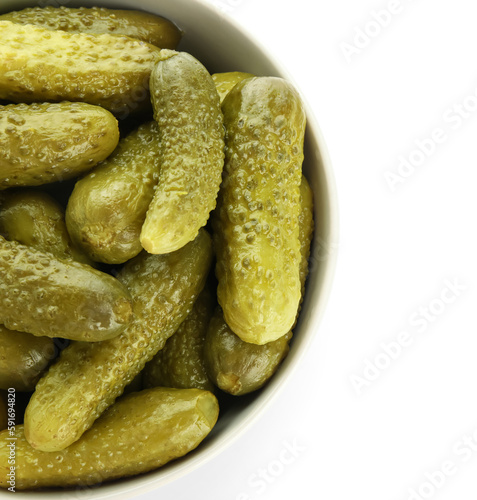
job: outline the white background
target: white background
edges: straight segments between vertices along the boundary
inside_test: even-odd
[[[337,272],[326,316],[302,364],[265,416],[228,450],[189,476],[139,498],[169,500],[278,500],[296,498],[303,500],[408,500],[415,499],[468,500],[477,498],[477,432],[477,341],[477,223],[477,38],[475,2],[468,0],[394,0],[390,5],[397,13],[384,15],[391,2],[376,0],[215,0],[285,63],[312,106],[329,147],[338,190],[341,225]],[[401,157],[410,158],[420,166],[407,170],[393,191],[385,176],[398,171]],[[359,390],[350,379],[353,375],[367,381]],[[426,158],[419,154],[416,140],[428,148]],[[358,34],[360,29],[374,34],[370,41]],[[286,446],[296,446],[295,456],[285,453]],[[378,12],[384,27],[371,23]],[[399,339],[407,344],[399,350],[394,343]],[[392,361],[383,348],[394,348]],[[439,138],[440,144],[428,142],[433,134]],[[374,372],[369,363],[382,363]],[[449,283],[457,284],[457,290],[447,289]]]

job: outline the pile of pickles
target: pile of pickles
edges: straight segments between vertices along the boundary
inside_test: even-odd
[[[15,422],[0,415],[0,487],[13,490],[94,485],[151,471],[194,450],[212,430],[219,416],[219,401],[259,390],[269,381],[287,354],[304,293],[313,228],[313,195],[302,170],[306,116],[298,92],[283,79],[236,72],[211,75],[199,60],[176,48],[184,33],[170,21],[147,13],[96,8],[30,8],[0,16],[0,331],[0,387],[3,399],[17,395]]]

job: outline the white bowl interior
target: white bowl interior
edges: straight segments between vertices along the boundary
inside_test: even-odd
[[[337,208],[333,176],[324,141],[316,121],[304,98],[307,109],[308,124],[306,134],[304,171],[313,189],[315,200],[315,220],[316,228],[310,262],[310,273],[307,284],[307,291],[289,355],[269,384],[257,393],[234,399],[234,405],[222,412],[219,421],[210,436],[191,454],[162,468],[140,476],[104,484],[97,488],[80,488],[59,491],[17,492],[15,498],[86,498],[90,499],[111,498],[128,498],[155,489],[168,482],[186,474],[218,454],[244,432],[265,410],[300,361],[312,338],[316,334],[329,294],[336,261],[335,247],[338,233]],[[161,15],[175,22],[185,33],[179,49],[189,52],[199,59],[211,72],[226,71],[245,71],[258,75],[280,76],[294,83],[292,75],[247,33],[230,18],[202,0],[86,0],[76,1],[62,0],[1,0],[0,13],[38,5],[64,5],[69,7],[88,6],[139,9]]]

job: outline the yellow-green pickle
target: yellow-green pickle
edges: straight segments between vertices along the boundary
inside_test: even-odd
[[[246,394],[263,387],[274,374],[289,351],[289,342],[293,336],[291,331],[275,341],[261,345],[251,344],[242,340],[229,328],[224,319],[222,311],[218,306],[209,324],[204,346],[204,357],[208,375],[215,385],[224,391],[236,396]],[[308,273],[308,261],[314,227],[313,214],[313,195],[307,179],[303,175],[300,187],[301,210],[299,220],[299,234],[301,259],[300,264],[300,279],[302,300],[305,292],[305,284]]]
[[[101,106],[124,118],[129,113],[150,107],[149,94],[149,78],[152,70],[161,53],[161,49],[145,42],[128,37],[119,37],[107,34],[68,33],[63,31],[52,31],[42,27],[27,24],[23,25],[7,21],[0,21],[0,99],[26,103],[52,101],[79,101]]]
[[[301,294],[299,274],[300,256],[299,228],[301,171],[303,159],[303,145],[306,119],[304,109],[298,94],[284,79],[269,77],[255,77],[244,80],[236,85],[224,100],[222,107],[226,132],[226,155],[224,177],[213,222],[215,247],[217,251],[218,300],[223,310],[226,322],[241,339],[249,343],[263,344],[276,340],[290,331],[295,321]]]
[[[204,286],[212,260],[212,245],[210,237],[205,230],[201,230],[195,240],[176,252],[161,256],[142,253],[127,263],[118,276],[118,280],[128,288],[133,299],[134,319],[121,335],[113,339],[96,343],[74,342],[63,351],[58,360],[38,384],[25,413],[25,435],[32,447],[45,451],[56,451],[64,449],[80,438],[106,408],[111,405],[149,360],[160,350],[190,312],[197,297]]]
[[[179,328],[167,341],[165,345],[146,366],[143,372],[144,387],[154,387],[158,386],[182,388],[195,388],[213,391],[214,387],[207,375],[205,367],[203,351],[206,331],[214,309],[215,297],[207,284],[194,304],[193,309]]]
[[[216,86],[217,90],[219,94],[221,104],[230,91],[240,82],[245,79],[253,77],[254,75],[249,73],[241,72],[226,72],[222,73],[216,73],[211,76]]]
[[[67,230],[64,210],[55,199],[45,192],[27,189],[9,190],[0,193],[0,234],[6,238],[37,249],[43,252],[49,252],[60,258],[70,259],[92,265],[91,260],[73,244]]]
[[[31,334],[9,330],[0,324],[0,388],[3,389],[13,388],[18,391],[32,391],[48,365],[55,357],[56,351],[53,339],[46,337],[36,337]]]
[[[108,157],[118,144],[119,138],[118,123],[114,116],[106,110],[89,104],[62,102],[63,103],[23,104],[0,106],[0,190],[13,186],[35,186],[71,178],[89,170],[101,161]],[[0,71],[0,80],[4,77]]]
[[[233,333],[224,320],[221,308],[218,307],[209,325],[205,345],[204,353],[208,376],[222,390],[236,396],[243,395],[261,388],[273,375],[281,362],[289,352],[289,342],[292,337],[291,331],[275,341],[262,345],[253,344],[242,341],[238,336]]]
[[[219,411],[218,403],[213,393],[196,389],[153,388],[125,396],[108,409],[80,439],[65,450],[54,453],[48,453],[33,449],[24,437],[24,425],[16,426],[15,459],[15,487],[20,490],[52,486],[91,486],[117,478],[139,474],[159,467],[186,454],[198,446],[216,424]],[[2,431],[0,435],[0,487],[8,488],[10,466],[8,462],[10,441],[8,431]]]
[[[74,340],[97,341],[118,336],[133,317],[130,295],[125,286],[113,277],[82,263],[56,258],[53,254],[42,252],[15,242],[9,242],[0,236],[0,301],[0,323],[12,330],[27,332],[37,336],[60,337]]]
[[[161,61],[156,64],[151,76],[151,95],[154,111],[154,117],[159,126],[161,137],[161,169],[159,179],[152,202],[147,213],[140,237],[142,245],[148,252],[158,254],[166,253],[176,250],[195,238],[200,228],[206,224],[210,213],[215,207],[224,163],[223,121],[218,94],[211,76],[201,63],[187,53],[180,53],[164,50]]]
[[[123,263],[137,255],[142,249],[139,237],[160,171],[159,145],[159,134],[156,122],[149,122],[121,140],[115,152],[104,162],[87,175],[77,182],[68,203],[66,214],[68,230],[73,240],[92,260],[113,264]]]
[[[162,17],[139,11],[125,10],[116,10],[96,7],[90,8],[77,8],[47,6],[43,8],[39,7],[29,8],[0,15],[0,20],[9,21],[21,24],[32,24],[52,30],[60,30],[74,33],[107,34],[121,36],[128,36],[164,48],[175,49],[183,34],[174,24]]]

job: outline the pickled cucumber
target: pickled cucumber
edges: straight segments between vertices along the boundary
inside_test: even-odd
[[[213,312],[215,303],[215,296],[208,285],[203,290],[194,304],[193,309],[179,328],[167,341],[165,345],[145,367],[143,377],[145,387],[154,387],[158,386],[182,388],[195,388],[213,391],[214,387],[207,376],[203,355],[205,336],[209,322]]]
[[[58,360],[39,382],[27,408],[25,416],[25,435],[32,447],[45,451],[56,451],[64,449],[80,438],[106,408],[112,404],[144,366],[164,345],[167,339],[174,333],[190,311],[205,282],[212,259],[212,245],[210,236],[202,229],[195,240],[176,252],[160,256],[142,253],[127,263],[117,277],[130,291],[133,299],[135,319],[119,337],[99,343],[74,342],[62,352]]]
[[[0,21],[0,99],[26,103],[37,102],[81,101],[101,106],[122,117],[139,110],[150,107],[150,100],[148,91],[150,74],[155,63],[160,57],[161,49],[150,44],[128,37],[119,37],[107,34],[78,34],[61,31],[53,31],[33,25],[22,25],[8,21]]]
[[[223,318],[222,309],[218,307],[209,325],[205,345],[204,354],[208,374],[213,382],[222,390],[236,396],[243,395],[261,388],[273,375],[281,362],[289,352],[289,342],[292,337],[291,331],[274,341],[263,345],[252,344],[243,341],[231,331]]]
[[[97,341],[117,336],[131,320],[132,308],[129,293],[125,287],[113,277],[81,263],[56,258],[50,253],[42,252],[15,242],[9,242],[0,236],[0,314],[0,323],[9,329],[30,333],[37,336],[60,337],[74,340]]]
[[[175,25],[166,19],[144,12],[128,10],[115,10],[103,8],[75,8],[47,6],[43,8],[37,7],[29,8],[0,15],[0,20],[13,22],[21,24],[32,24],[52,30],[60,30],[75,33],[84,33],[97,34],[106,33],[111,35],[128,36],[164,48],[175,49],[183,34]]]
[[[163,51],[164,59],[156,64],[151,76],[151,94],[155,119],[158,123],[161,136],[161,171],[153,200],[147,213],[140,237],[142,245],[149,253],[159,254],[171,252],[180,248],[195,238],[199,229],[206,224],[210,213],[215,207],[217,194],[220,186],[224,160],[223,121],[219,99],[213,80],[203,65],[189,54]]]
[[[221,105],[225,98],[235,85],[245,79],[255,76],[249,73],[241,72],[227,72],[223,73],[216,73],[211,76],[216,86],[217,90],[219,94]]]
[[[74,177],[90,169],[110,155],[117,145],[119,140],[118,122],[111,113],[99,107],[83,103],[62,103],[54,104],[49,103],[28,105],[24,104],[0,106],[0,189],[15,186],[35,186]]]
[[[62,452],[48,453],[32,449],[25,438],[23,425],[16,426],[16,488],[20,490],[51,486],[90,486],[117,478],[125,477],[150,471],[186,454],[198,446],[216,424],[219,411],[218,403],[214,395],[209,392],[196,389],[176,389],[154,388],[128,395],[120,399],[102,415],[82,438]],[[7,430],[0,433],[0,487],[9,488],[7,473],[11,470],[8,461],[10,442]]]
[[[146,213],[153,196],[160,169],[158,127],[154,121],[143,125],[121,141],[115,152],[104,162],[87,175],[77,182],[68,203],[66,214],[67,227],[73,240],[92,260],[113,264],[123,263],[137,255],[142,249],[139,237]]]
[[[263,387],[276,371],[283,359],[287,356],[292,335],[292,331],[274,341],[263,345],[258,345],[245,342],[232,332],[224,320],[222,310],[218,306],[209,325],[204,345],[204,357],[208,375],[215,385],[224,391],[234,395],[243,395]],[[308,260],[310,253],[311,241],[314,228],[313,213],[313,195],[306,178],[303,175],[300,190],[301,209],[299,219],[299,234],[301,259],[300,264],[300,279],[302,300],[305,292],[305,284],[308,272]]]
[[[72,243],[66,227],[64,210],[51,196],[44,192],[33,190],[22,189],[13,191],[5,191],[0,194],[0,234],[8,240],[13,240],[41,251],[53,253],[56,257],[74,260],[92,265],[92,261]]]
[[[53,360],[56,354],[56,349],[53,340],[47,337],[36,337],[31,334],[13,331],[9,330],[0,324],[0,389],[14,388],[18,391],[32,391],[51,360]]]
[[[301,295],[299,274],[300,258],[299,226],[301,169],[303,160],[303,145],[306,119],[304,109],[299,96],[290,84],[280,78],[268,77],[254,77],[238,83],[225,99],[222,107],[226,129],[226,158],[223,182],[213,222],[215,247],[217,251],[218,302],[222,307],[227,324],[243,341],[259,344],[271,342],[286,334],[294,324]]]

